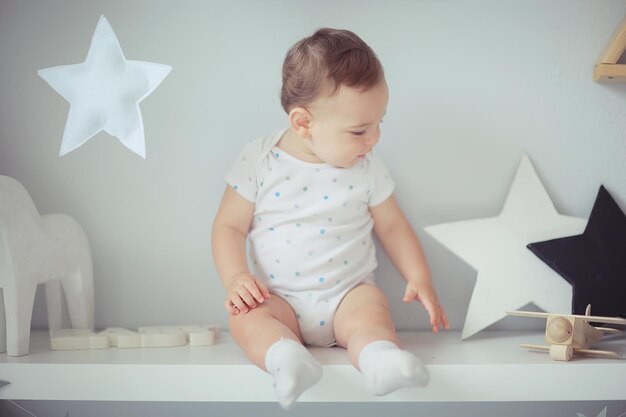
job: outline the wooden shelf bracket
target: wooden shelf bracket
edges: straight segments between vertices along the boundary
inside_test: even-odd
[[[626,64],[620,64],[618,63],[623,54],[626,49],[626,16],[621,25],[614,34],[601,57],[596,64],[593,73],[593,80],[597,82],[609,83],[626,82]]]

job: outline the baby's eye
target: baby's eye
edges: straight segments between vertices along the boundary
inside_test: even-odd
[[[362,131],[355,131],[351,132],[352,134],[356,136],[360,136],[364,135],[367,131],[368,130],[364,130]]]

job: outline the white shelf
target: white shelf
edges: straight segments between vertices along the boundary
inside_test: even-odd
[[[520,343],[542,343],[543,335],[536,332],[484,332],[467,341],[461,341],[459,332],[445,332],[437,335],[424,332],[399,333],[406,348],[416,353],[425,363],[431,375],[431,382],[427,388],[401,390],[384,397],[376,397],[367,393],[361,375],[349,363],[346,352],[340,348],[310,350],[323,365],[324,375],[320,382],[301,397],[302,402],[425,402],[626,400],[626,360],[582,357],[569,362],[553,362],[546,353],[528,351],[518,347]],[[10,357],[0,353],[0,379],[12,382],[0,390],[0,399],[31,400],[150,401],[275,402],[271,377],[249,363],[226,333],[215,346],[195,347],[90,350],[86,351],[50,351],[47,332],[32,332],[30,356]],[[622,337],[609,339],[598,347],[626,353],[626,340]]]

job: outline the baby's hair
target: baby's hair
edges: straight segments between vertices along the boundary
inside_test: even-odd
[[[330,88],[330,95],[335,94],[342,85],[365,90],[375,86],[383,77],[383,68],[374,51],[359,37],[351,31],[326,28],[321,28],[312,35],[299,41],[288,50],[282,69],[282,81],[281,102],[282,106],[287,113],[294,108],[306,106],[315,100],[324,88]]]

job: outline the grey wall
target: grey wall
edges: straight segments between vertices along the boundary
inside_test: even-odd
[[[528,154],[560,213],[587,218],[600,183],[606,186],[622,207],[626,207],[626,85],[599,85],[590,80],[594,63],[626,13],[626,3],[621,0],[542,0],[323,1],[155,1],[0,0],[0,174],[12,176],[26,185],[41,213],[65,212],[79,220],[90,238],[95,262],[96,320],[97,327],[224,322],[223,292],[210,257],[210,227],[224,188],[223,175],[244,143],[286,124],[286,118],[279,105],[280,67],[288,46],[322,26],[353,29],[376,50],[385,66],[391,97],[378,152],[387,160],[397,183],[397,197],[421,237],[442,300],[456,329],[462,327],[476,273],[420,230],[428,224],[496,215],[501,208],[522,154]],[[83,62],[100,14],[107,16],[128,59],[170,64],[174,69],[158,89],[141,104],[146,136],[147,160],[142,160],[103,132],[75,151],[59,159],[58,154],[69,105],[35,74],[39,68]],[[402,305],[403,282],[382,253],[379,281],[392,300],[394,317],[400,328],[427,328],[427,317],[417,305]],[[45,303],[39,291],[34,314],[34,327],[46,326]],[[500,327],[516,326],[517,322],[506,319]]]

